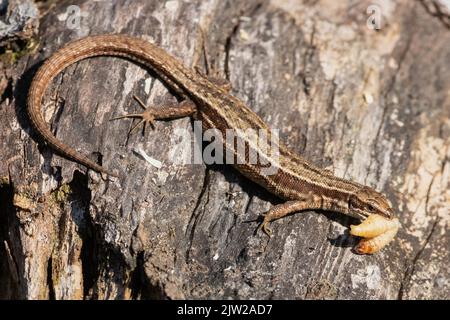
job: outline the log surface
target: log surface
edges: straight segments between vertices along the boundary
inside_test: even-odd
[[[450,32],[445,11],[433,15],[429,1],[303,1],[287,0],[217,1],[213,0],[183,1],[72,1],[59,2],[40,18],[39,49],[20,59],[13,69],[12,91],[1,98],[0,114],[0,298],[51,299],[254,298],[259,299],[450,299],[450,235],[449,230],[450,168]],[[56,155],[37,139],[25,114],[26,93],[33,75],[44,59],[68,42],[85,36],[108,33],[122,33],[142,37],[159,45],[188,65],[204,68],[207,54],[211,71],[231,82],[232,93],[244,101],[280,134],[280,138],[295,151],[338,175],[376,188],[389,196],[403,225],[394,242],[376,256],[357,256],[350,251],[357,240],[348,235],[348,225],[358,222],[338,214],[309,211],[295,214],[273,223],[274,238],[257,231],[256,218],[280,201],[226,165],[181,165],[170,160],[191,153],[193,145],[180,143],[181,137],[194,134],[191,119],[157,123],[155,130],[131,135],[132,120],[109,122],[109,118],[140,109],[132,98],[135,93],[151,106],[177,101],[174,96],[151,72],[123,59],[102,57],[86,60],[69,67],[55,79],[44,102],[44,115],[58,138],[125,177],[112,181]],[[369,29],[367,8],[374,2],[380,11],[380,30]],[[138,148],[164,164],[159,170],[137,155]],[[201,28],[206,36],[203,47]]]

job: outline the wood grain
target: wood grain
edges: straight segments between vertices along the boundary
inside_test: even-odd
[[[126,1],[93,2],[71,1],[88,14],[81,19],[81,29],[71,29],[59,18],[68,9],[64,1],[41,19],[40,52],[21,59],[14,71],[13,96],[1,102],[0,202],[0,279],[0,297],[79,299],[165,298],[392,299],[448,299],[450,290],[448,213],[450,162],[450,71],[447,66],[450,53],[448,28],[419,2],[402,1],[383,9],[383,23],[379,32],[366,28],[368,1],[354,2],[317,1],[312,4],[280,0],[270,2],[194,1],[190,2]],[[187,66],[202,58],[194,55],[201,39],[200,26],[206,31],[211,65],[231,81],[233,92],[274,128],[281,128],[281,139],[300,154],[339,175],[387,191],[398,210],[402,227],[395,242],[380,254],[365,258],[351,253],[352,240],[346,230],[351,221],[338,215],[310,212],[294,215],[273,224],[274,239],[254,232],[258,224],[249,222],[278,201],[229,167],[200,165],[180,166],[168,163],[168,151],[180,146],[173,133],[178,128],[193,130],[188,119],[159,124],[147,136],[127,135],[132,122],[109,123],[108,116],[138,109],[131,97],[136,93],[152,105],[174,100],[173,95],[147,71],[127,61],[109,57],[81,62],[71,67],[55,80],[49,93],[56,101],[47,100],[44,114],[57,136],[87,154],[102,158],[104,163],[126,162],[129,177],[120,188],[93,175],[86,178],[82,167],[54,155],[48,148],[38,148],[24,111],[27,86],[39,63],[66,42],[91,34],[118,32],[147,37],[181,59]],[[148,154],[168,164],[159,170],[147,165],[132,152],[140,144]]]

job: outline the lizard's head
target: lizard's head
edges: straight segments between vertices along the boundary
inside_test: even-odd
[[[377,214],[390,219],[394,217],[394,213],[391,207],[391,205],[387,198],[382,194],[369,187],[363,187],[354,195],[350,196],[349,201],[349,211],[362,219],[374,214]]]

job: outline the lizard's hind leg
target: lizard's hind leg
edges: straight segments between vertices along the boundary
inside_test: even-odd
[[[194,58],[193,69],[196,73],[222,89],[226,92],[230,94],[232,88],[231,84],[229,80],[225,78],[225,74],[223,75],[220,73],[218,68],[211,63],[210,58],[206,31],[200,26],[199,28],[201,40],[201,45],[197,47],[194,54]],[[200,65],[201,57],[203,58],[204,73]]]
[[[143,123],[144,135],[147,124],[154,128],[154,120],[169,120],[181,118],[191,116],[196,113],[196,105],[190,100],[185,100],[180,103],[174,103],[155,108],[156,107],[147,107],[141,99],[135,95],[133,97],[139,104],[144,110],[142,113],[138,113],[128,114],[112,118],[109,120],[114,120],[126,118],[136,118],[141,119],[132,128],[130,132],[134,131],[139,125]]]

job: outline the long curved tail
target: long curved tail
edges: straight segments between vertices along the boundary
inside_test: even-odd
[[[44,120],[41,110],[42,99],[49,84],[60,72],[72,64],[84,59],[97,56],[113,56],[122,57],[144,65],[152,69],[159,75],[174,89],[179,92],[185,91],[179,83],[188,83],[192,71],[185,67],[177,60],[158,47],[144,40],[124,35],[102,35],[87,37],[70,43],[53,54],[40,68],[33,79],[28,96],[28,115],[33,125],[44,141],[58,153],[98,172],[102,172],[113,176],[117,176],[96,163],[55,137]],[[170,70],[166,70],[169,66]]]

